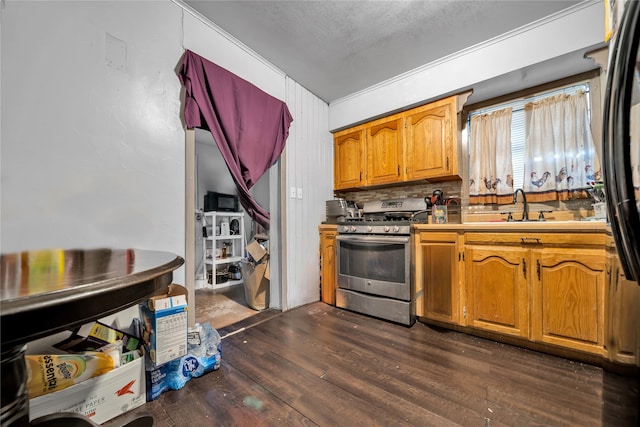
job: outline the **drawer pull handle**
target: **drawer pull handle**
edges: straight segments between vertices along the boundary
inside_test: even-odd
[[[528,237],[523,237],[522,236],[521,241],[524,244],[529,243],[533,243],[537,244],[540,243],[540,238]]]
[[[526,279],[526,261],[523,257],[522,262],[522,266],[524,279]]]

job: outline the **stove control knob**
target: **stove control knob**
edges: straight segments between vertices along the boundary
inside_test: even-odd
[[[351,226],[351,230],[352,232],[356,232],[357,231],[357,227],[355,226]]]
[[[384,230],[385,232],[389,232],[390,231],[390,227],[388,226],[384,226]]]
[[[373,231],[373,230],[372,226],[367,226],[367,230],[369,233]]]
[[[394,225],[394,232],[396,232],[396,233],[400,231],[400,227],[396,225],[395,227]]]
[[[349,226],[343,226],[342,231],[344,232],[348,232],[349,230]]]

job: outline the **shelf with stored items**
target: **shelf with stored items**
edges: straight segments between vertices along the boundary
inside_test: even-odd
[[[240,273],[240,263],[245,254],[244,212],[232,212],[212,211],[203,213],[203,262],[206,274],[206,287],[217,289],[243,283]]]

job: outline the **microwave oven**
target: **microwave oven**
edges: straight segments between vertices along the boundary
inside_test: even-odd
[[[208,191],[204,197],[204,212],[215,211],[227,211],[234,212],[238,211],[238,200],[237,196],[228,194],[224,194],[215,192]]]

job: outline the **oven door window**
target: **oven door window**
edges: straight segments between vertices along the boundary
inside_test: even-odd
[[[338,281],[346,279],[364,279],[372,282],[404,284],[408,282],[409,274],[409,236],[386,236],[382,237],[370,236],[338,236]]]
[[[378,240],[373,241],[355,240],[339,240],[339,275],[355,277],[384,282],[406,283],[407,271],[408,238],[398,242]]]

